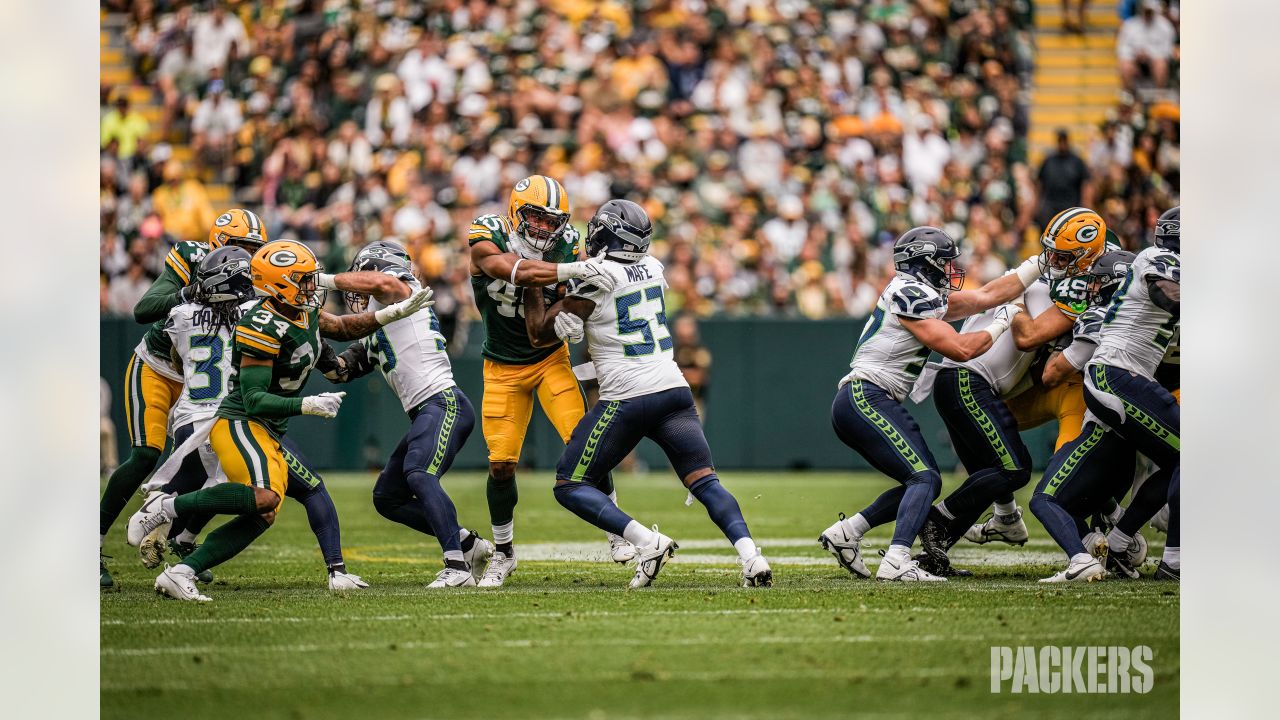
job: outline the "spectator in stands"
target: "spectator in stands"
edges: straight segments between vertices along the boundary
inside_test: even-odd
[[[1063,127],[1056,132],[1056,152],[1045,158],[1038,173],[1038,179],[1040,187],[1038,208],[1035,219],[1041,228],[1047,225],[1049,220],[1060,211],[1077,206],[1092,206],[1092,190],[1088,168],[1084,161],[1072,150],[1068,131]]]
[[[709,389],[712,355],[702,342],[699,334],[697,322],[694,316],[686,313],[676,318],[673,327],[675,344],[674,359],[690,388],[698,414],[704,425],[706,421],[706,401]]]
[[[235,137],[243,123],[242,112],[238,101],[226,97],[224,81],[219,77],[210,80],[205,99],[198,105],[191,122],[193,137],[192,149],[203,163],[218,168],[225,166],[230,161]]]
[[[150,129],[150,125],[140,113],[130,107],[127,91],[122,88],[117,91],[114,107],[103,116],[101,121],[100,146],[106,149],[111,143],[115,143],[115,156],[127,162],[139,151],[140,146]]]
[[[140,262],[133,262],[125,273],[110,280],[107,292],[107,308],[109,313],[124,317],[131,317],[133,313],[133,308],[146,292],[154,279],[146,273],[145,266]]]
[[[116,431],[114,423],[111,418],[111,393],[110,386],[105,379],[100,377],[100,476],[104,478],[110,475],[118,465],[118,449],[116,445]]]
[[[223,2],[214,2],[211,13],[202,15],[193,22],[192,38],[195,60],[206,73],[216,70],[223,71],[229,58],[245,57],[250,50],[249,40],[243,23],[240,18],[227,12]]]
[[[215,213],[203,184],[196,178],[186,176],[186,170],[180,161],[170,160],[163,167],[163,184],[152,193],[152,203],[162,222],[164,229],[178,240],[202,240],[207,238],[209,229],[215,217]]]
[[[185,98],[192,96],[206,81],[209,75],[207,69],[195,56],[194,43],[190,35],[184,35],[180,43],[166,52],[159,62],[156,72],[156,84],[162,95],[164,112],[163,119],[163,131],[167,136],[175,121],[185,113],[184,102]]]
[[[399,91],[400,82],[394,74],[387,73],[378,77],[374,86],[375,93],[367,105],[365,116],[365,135],[373,146],[377,148],[388,146],[403,146],[409,139],[412,123],[412,112],[409,103]]]
[[[1117,51],[1122,79],[1126,88],[1133,91],[1142,72],[1148,73],[1155,88],[1168,88],[1169,64],[1174,55],[1177,31],[1172,22],[1163,14],[1164,10],[1161,0],[1142,0],[1140,15],[1124,20],[1117,41]]]

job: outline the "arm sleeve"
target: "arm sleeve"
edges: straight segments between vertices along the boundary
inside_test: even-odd
[[[295,416],[301,414],[302,398],[288,398],[272,394],[267,391],[270,385],[272,374],[272,367],[260,365],[253,365],[239,368],[239,383],[246,411],[252,415],[270,418],[281,418]]]
[[[1092,341],[1078,338],[1074,341],[1062,352],[1063,358],[1077,370],[1082,371],[1096,350],[1096,346]]]
[[[151,323],[165,318],[170,310],[181,302],[178,294],[187,283],[182,282],[174,270],[167,266],[161,277],[156,280],[134,307],[134,319],[139,323]]]

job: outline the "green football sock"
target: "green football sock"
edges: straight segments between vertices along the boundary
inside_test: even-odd
[[[126,461],[111,474],[100,502],[100,534],[105,535],[159,460],[160,452],[151,447],[134,447]]]
[[[201,514],[227,514],[242,515],[258,513],[254,488],[246,485],[227,482],[177,497],[174,501],[174,509],[179,516],[184,517]]]
[[[197,549],[183,559],[182,563],[198,573],[223,563],[239,554],[271,526],[260,514],[246,514],[235,518],[210,533]]]
[[[489,473],[486,485],[486,493],[492,525],[505,525],[513,520],[514,509],[518,501],[518,492],[514,476],[508,481],[502,481],[495,479],[493,475]]]

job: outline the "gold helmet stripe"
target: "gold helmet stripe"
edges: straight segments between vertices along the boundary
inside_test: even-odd
[[[1088,208],[1077,207],[1063,211],[1050,225],[1045,234],[1053,238],[1061,231],[1068,221],[1083,214],[1093,213]]]

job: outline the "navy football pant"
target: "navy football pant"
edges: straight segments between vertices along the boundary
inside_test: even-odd
[[[1116,496],[1123,496],[1132,482],[1135,463],[1134,447],[1116,434],[1108,432],[1095,422],[1089,421],[1077,438],[1061,447],[1051,458],[1030,502],[1030,509],[1069,557],[1086,551],[1081,540],[1081,518],[1098,511]]]
[[[911,547],[927,517],[932,504],[940,493],[941,479],[938,467],[915,420],[899,402],[876,384],[861,380],[854,380],[839,389],[832,405],[832,425],[840,440],[858,452],[875,468],[900,484],[884,493],[861,513],[873,527],[895,519],[896,523],[892,544]]]
[[[955,543],[995,500],[1010,495],[1030,482],[1031,454],[1019,435],[1017,421],[1005,403],[984,378],[965,368],[944,367],[938,372],[933,391],[934,404],[946,427],[956,453],[969,475],[962,485],[944,499],[945,506],[954,519],[948,526],[949,545]]]
[[[411,412],[411,427],[397,446],[374,486],[372,499],[376,510],[385,517],[426,534],[435,536],[444,551],[460,551],[459,528],[455,506],[441,485],[440,478],[446,472],[474,429],[475,415],[472,405],[461,389],[455,386],[437,393]]]

